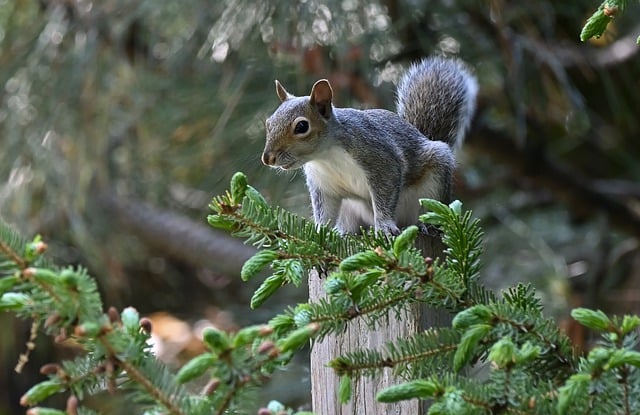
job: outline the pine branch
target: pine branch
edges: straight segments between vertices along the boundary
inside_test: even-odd
[[[175,403],[177,397],[185,394],[173,389],[172,394],[166,394],[155,384],[140,370],[133,364],[124,359],[118,357],[119,351],[115,349],[112,345],[104,336],[100,336],[98,339],[103,347],[106,349],[108,358],[123,369],[131,380],[139,385],[157,402],[167,409],[169,414],[174,415],[186,415],[187,413],[182,411]]]
[[[247,185],[243,175],[235,175],[230,192],[211,203],[216,213],[208,218],[213,225],[224,228],[261,248],[243,267],[242,279],[250,279],[268,265],[273,272],[254,294],[251,305],[257,307],[285,283],[299,284],[313,265],[329,270],[325,285],[327,298],[289,308],[266,325],[248,326],[233,334],[210,328],[202,333],[206,351],[190,361],[174,375],[151,355],[146,344],[151,327],[133,308],[105,313],[95,283],[82,268],[56,269],[41,258],[46,247],[38,238],[27,243],[0,222],[0,308],[34,320],[32,337],[40,327],[60,340],[72,337],[85,354],[71,361],[46,365],[41,369],[48,379],[33,386],[20,400],[31,407],[51,395],[67,390],[72,392],[67,404],[73,413],[93,413],[79,406],[78,398],[101,391],[121,389],[154,411],[194,415],[240,411],[246,395],[311,341],[342,331],[350,319],[363,318],[372,328],[417,302],[456,312],[452,328],[434,328],[404,339],[392,339],[380,350],[354,350],[328,362],[342,378],[339,395],[347,398],[355,376],[376,377],[388,368],[409,381],[381,391],[377,398],[385,403],[414,398],[432,400],[431,413],[501,413],[528,414],[637,413],[640,409],[640,352],[636,352],[640,317],[611,318],[599,311],[576,309],[571,315],[583,325],[602,332],[603,342],[580,360],[570,342],[551,319],[545,318],[541,304],[530,286],[521,284],[497,296],[479,284],[482,234],[478,222],[457,201],[448,206],[435,201],[421,201],[429,211],[422,219],[441,228],[446,249],[442,262],[423,258],[414,245],[418,229],[410,226],[394,239],[366,231],[362,236],[343,237],[282,210],[268,206],[258,191]],[[471,363],[487,365],[489,376],[482,380],[464,377],[462,369]],[[182,385],[206,376],[208,380],[201,395],[189,394]],[[58,414],[62,411],[36,407],[31,410]]]
[[[409,376],[416,378],[425,377],[427,374],[444,373],[445,369],[451,366],[451,360],[460,340],[460,333],[454,330],[444,328],[431,328],[408,339],[398,339],[393,342],[389,342],[386,346],[387,352],[390,359],[395,362],[395,374]]]
[[[8,260],[14,264],[20,269],[26,268],[27,264],[11,247],[9,244],[5,244],[4,242],[0,241],[0,252],[6,256]]]
[[[585,41],[595,37],[596,38],[600,38],[606,30],[609,23],[626,9],[628,0],[604,0],[595,12],[589,18],[585,24],[580,34],[581,41]],[[639,36],[636,43],[640,44],[640,38]]]
[[[175,376],[149,352],[147,342],[151,330],[150,323],[141,318],[133,308],[128,308],[119,313],[113,308],[104,314],[95,281],[81,268],[57,269],[49,266],[41,256],[46,247],[38,238],[27,244],[4,224],[0,222],[0,242],[0,259],[4,276],[0,280],[0,310],[10,310],[20,316],[34,319],[32,338],[40,327],[60,341],[72,338],[85,354],[72,360],[44,365],[41,372],[49,378],[35,385],[24,394],[21,400],[22,405],[34,406],[51,395],[68,390],[73,393],[68,399],[74,413],[92,413],[78,406],[78,397],[99,392],[106,388],[113,393],[117,388],[128,392],[128,396],[147,403],[150,408],[173,414],[210,414],[213,409],[221,413],[243,407],[242,398],[246,390],[263,383],[268,375],[290,359],[291,351],[296,349],[305,338],[299,331],[294,339],[284,336],[277,344],[267,338],[274,330],[266,326],[247,327],[230,337],[216,331],[205,331],[205,343],[212,351],[214,357],[204,369],[235,381],[222,385],[213,377],[202,396],[191,396],[178,384],[185,382],[193,366]],[[58,410],[36,407],[30,413],[58,413]],[[308,341],[316,329],[303,333]],[[26,354],[21,360],[21,365],[27,362]]]
[[[332,252],[328,264],[339,268],[329,273],[325,286],[327,297],[313,304],[301,304],[274,318],[271,323],[277,336],[290,336],[299,333],[319,339],[329,333],[341,331],[349,320],[364,317],[372,328],[381,322],[391,310],[399,311],[416,301],[458,312],[452,329],[438,329],[407,339],[393,339],[384,350],[357,350],[335,358],[330,364],[342,378],[339,396],[346,398],[353,376],[376,376],[387,367],[408,377],[431,375],[429,379],[418,379],[381,392],[380,399],[386,402],[415,398],[434,399],[433,413],[497,413],[548,413],[561,406],[563,394],[573,398],[587,392],[588,385],[579,375],[571,384],[572,375],[578,368],[576,353],[567,337],[562,334],[552,320],[544,318],[541,305],[530,286],[521,285],[506,291],[500,299],[479,283],[482,234],[478,222],[456,202],[448,206],[435,201],[423,200],[422,205],[429,211],[420,219],[440,228],[446,248],[443,262],[425,261],[413,246],[417,228],[410,227],[395,239],[378,238],[368,233],[354,245],[341,252],[345,257]],[[279,220],[281,213],[261,206],[264,201],[254,189],[245,185],[246,193],[235,191],[232,182],[232,191],[224,201],[228,206],[241,198],[250,207],[231,219],[218,216],[213,220],[245,238],[263,244],[285,238],[289,251],[275,249],[255,256],[250,267],[253,273],[270,263],[277,275],[277,263],[289,252],[310,255],[307,266],[326,255],[329,248],[307,242],[319,240],[315,228],[301,219]],[[453,374],[471,362],[491,363],[490,378],[484,382],[471,381]],[[248,216],[259,226],[250,225],[252,230],[243,234],[234,229]],[[593,405],[603,408],[612,400],[590,396]],[[625,408],[634,406],[625,397],[622,391],[618,399]],[[627,379],[630,375],[623,369],[617,373],[617,379]],[[295,223],[296,229],[284,229],[282,223]],[[318,323],[317,332],[304,329]],[[607,320],[602,327],[609,328],[615,326]],[[295,233],[304,229],[304,238]],[[615,334],[627,338],[619,329]],[[226,206],[218,202],[218,211]],[[628,351],[624,356],[633,360]],[[562,385],[559,399],[557,389]]]
[[[373,377],[378,375],[382,369],[393,368],[396,375],[410,375],[414,377],[419,377],[423,374],[432,374],[442,372],[443,368],[450,365],[450,360],[457,347],[459,340],[459,334],[455,331],[445,328],[432,328],[422,333],[419,333],[407,339],[395,339],[387,343],[383,351],[369,350],[360,350],[344,354],[329,362],[328,366],[333,368],[339,376],[362,376]]]

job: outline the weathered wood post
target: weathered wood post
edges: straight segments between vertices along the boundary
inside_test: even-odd
[[[384,375],[374,379],[365,378],[354,380],[354,388],[351,401],[343,405],[339,403],[337,396],[339,380],[333,370],[325,365],[332,359],[345,353],[359,349],[382,349],[387,341],[408,337],[431,326],[447,326],[451,324],[451,316],[447,312],[429,309],[423,306],[414,306],[399,319],[392,315],[388,315],[388,325],[371,331],[361,319],[355,319],[349,322],[344,333],[327,336],[323,341],[314,343],[311,352],[312,411],[318,415],[360,415],[419,414],[426,413],[426,405],[416,400],[407,401],[394,404],[383,404],[376,402],[375,395],[384,388],[402,381],[393,377],[391,369],[385,370]],[[443,246],[439,239],[420,235],[416,241],[424,256],[434,258],[442,256]],[[323,285],[327,277],[312,270],[309,280],[309,301],[314,302],[326,295]]]

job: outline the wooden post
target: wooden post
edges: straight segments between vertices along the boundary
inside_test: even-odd
[[[375,396],[381,389],[402,382],[393,377],[390,369],[385,370],[384,375],[374,379],[365,378],[355,379],[351,402],[343,405],[339,403],[337,396],[339,380],[332,369],[325,366],[330,360],[345,353],[360,349],[382,349],[386,343],[397,338],[406,338],[428,327],[434,326],[439,327],[451,325],[451,317],[449,313],[438,310],[431,310],[422,306],[414,306],[398,320],[393,313],[388,316],[388,325],[372,330],[360,319],[355,319],[349,322],[344,333],[325,337],[323,341],[314,343],[311,352],[311,371],[312,411],[319,415],[355,415],[424,414],[427,408],[424,402],[416,400],[406,401],[394,404],[383,404],[376,402]],[[439,239],[420,235],[417,241],[418,246],[422,251],[424,257],[442,257],[443,247]],[[309,298],[312,303],[326,296],[323,286],[326,276],[312,271],[309,280]]]

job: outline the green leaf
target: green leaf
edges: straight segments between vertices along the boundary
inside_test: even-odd
[[[597,11],[588,19],[581,32],[580,37],[581,41],[585,41],[593,37],[600,37],[604,33],[611,18],[605,15],[604,8],[604,2]]]
[[[393,245],[393,251],[396,258],[400,256],[400,254],[408,249],[413,245],[416,238],[419,230],[417,226],[409,226],[399,235],[395,239]]]
[[[518,352],[517,363],[526,363],[531,361],[535,359],[540,355],[541,351],[540,346],[534,345],[531,342],[527,341],[520,349]]]
[[[241,203],[241,202],[245,195],[246,190],[248,185],[247,178],[245,174],[241,172],[236,172],[233,176],[230,183],[230,187],[232,199],[236,204]]]
[[[296,307],[293,318],[296,327],[301,327],[311,323],[312,314],[310,308],[308,304],[300,304]]]
[[[459,371],[471,360],[475,353],[478,343],[494,328],[490,325],[484,324],[476,324],[478,325],[471,326],[464,334],[461,339],[454,356],[454,371]]]
[[[595,311],[590,309],[584,308],[577,308],[572,310],[571,315],[573,318],[581,324],[589,328],[596,330],[606,330],[611,329],[612,325],[610,320],[605,313],[600,310]]]
[[[579,373],[571,376],[563,386],[559,388],[558,395],[557,405],[556,407],[559,414],[560,415],[568,414],[572,404],[578,400],[585,398],[588,392],[589,385],[591,381],[591,375],[584,373]]]
[[[233,341],[232,345],[235,349],[235,347],[239,347],[250,344],[258,337],[263,337],[273,332],[273,328],[268,325],[264,324],[254,325],[245,327],[239,330],[233,337]]]
[[[264,209],[269,209],[270,207],[265,198],[252,186],[248,185],[245,191],[245,196],[255,204],[256,204],[256,207]]]
[[[241,272],[241,278],[243,281],[247,281],[257,274],[267,265],[278,258],[279,256],[278,252],[271,250],[266,250],[266,249],[258,252],[246,261],[243,266]]]
[[[326,293],[330,295],[340,293],[338,292],[344,291],[347,286],[346,282],[343,275],[340,275],[336,273],[326,280],[324,284],[324,288]]]
[[[235,222],[220,215],[207,215],[207,221],[209,225],[215,228],[223,230],[228,231],[232,230],[235,226]]]
[[[626,364],[631,365],[636,367],[640,367],[640,352],[632,350],[616,350],[610,357],[608,363],[608,368],[616,368]]]
[[[441,225],[445,222],[448,215],[450,211],[449,207],[444,204],[443,203],[433,199],[420,199],[421,206],[425,209],[426,213],[420,216],[419,219],[423,222],[428,224],[437,225]]]
[[[433,199],[420,199],[420,203],[423,208],[433,212],[435,212],[439,214],[445,213],[449,208],[443,203],[437,200]]]
[[[47,248],[47,246],[42,240],[41,235],[36,235],[32,241],[26,244],[24,251],[24,259],[29,263],[33,262],[37,258],[42,255]]]
[[[491,346],[490,351],[488,356],[488,360],[492,362],[499,368],[503,368],[508,367],[516,363],[517,357],[517,353],[516,346],[513,342],[509,337],[504,337],[498,341]]]
[[[284,275],[273,275],[268,277],[255,292],[252,297],[250,302],[250,306],[253,310],[259,307],[274,293],[284,284]]]
[[[101,325],[96,322],[90,321],[83,323],[79,325],[76,332],[79,336],[87,338],[94,338],[98,336],[101,331]]]
[[[457,215],[455,216],[461,216],[463,203],[459,200],[455,200],[449,204],[449,208]]]
[[[278,275],[284,277],[284,282],[293,284],[297,287],[306,275],[306,270],[304,265],[300,259],[294,258],[288,258],[290,259],[278,260],[274,260],[272,264],[274,275]]]
[[[640,326],[640,317],[639,317],[635,315],[625,315],[622,322],[621,327],[622,334],[626,335],[634,330],[639,326]]]
[[[73,287],[77,287],[79,278],[77,272],[72,268],[64,268],[60,273],[59,278],[60,282],[66,286],[71,288]]]
[[[473,407],[465,401],[463,397],[464,393],[463,391],[451,386],[446,389],[439,401],[434,403],[429,409],[428,415],[442,415],[465,414],[475,414],[479,412],[477,407]],[[485,413],[484,411],[479,413]]]
[[[41,407],[32,407],[34,408],[30,408],[27,412],[27,415],[68,415],[67,411],[62,411],[57,409]]]
[[[457,329],[463,330],[473,325],[488,323],[492,319],[493,315],[488,306],[480,304],[459,312],[453,319],[452,326]]]
[[[363,293],[370,287],[377,282],[384,273],[384,269],[380,268],[373,268],[355,276],[352,282],[350,289],[352,300],[358,302],[361,298]]]
[[[340,381],[338,391],[338,397],[339,401],[343,404],[347,403],[351,399],[352,389],[352,381],[351,376],[345,375],[340,378]]]
[[[25,271],[28,271],[36,281],[50,285],[54,285],[59,283],[59,275],[58,273],[46,268],[30,268]]]
[[[320,329],[320,325],[317,323],[312,323],[305,326],[295,330],[286,337],[278,342],[278,346],[283,353],[295,350],[309,343],[310,340],[315,333]]]
[[[214,366],[218,359],[213,353],[204,353],[192,359],[183,366],[176,375],[176,381],[179,383],[184,383],[201,376],[209,369]]]
[[[272,400],[268,403],[267,407],[272,413],[277,414],[286,411],[286,409],[285,405],[278,401]]]
[[[283,314],[278,314],[271,319],[268,324],[275,330],[273,331],[280,334],[285,333],[292,329],[292,328],[297,327],[295,319],[292,315],[281,313]]]
[[[433,381],[420,379],[406,383],[385,388],[376,395],[376,400],[385,403],[389,403],[416,398],[423,399],[436,396],[437,393],[440,392],[440,386]]]
[[[30,388],[20,399],[20,404],[23,406],[32,406],[38,403],[54,394],[59,392],[63,390],[64,386],[56,380],[48,380],[39,383]]]
[[[231,344],[230,340],[226,332],[213,327],[208,327],[203,330],[202,334],[204,343],[214,352],[218,354],[230,348]]]
[[[609,361],[611,357],[615,351],[615,349],[602,347],[596,347],[590,351],[587,358],[592,368],[600,368],[605,366]]]
[[[29,303],[30,299],[28,295],[20,293],[10,292],[5,292],[0,298],[0,311],[15,310],[21,309],[25,307]]]
[[[357,253],[344,259],[340,265],[340,270],[347,272],[360,270],[377,266],[381,266],[386,263],[386,260],[375,252],[370,250]]]
[[[0,279],[0,295],[4,294],[6,292],[11,289],[19,282],[20,282],[20,276],[16,274],[15,274]]]
[[[139,314],[135,308],[131,307],[126,307],[121,314],[121,320],[126,330],[130,333],[138,333],[140,326],[140,318]]]

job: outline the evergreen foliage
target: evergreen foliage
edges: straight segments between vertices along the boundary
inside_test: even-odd
[[[29,408],[27,414],[91,414],[96,412],[78,405],[85,397],[105,391],[123,391],[137,405],[138,413],[197,414],[224,413],[230,409],[239,410],[245,407],[251,390],[264,382],[275,369],[290,358],[291,350],[300,346],[300,331],[284,339],[278,349],[270,338],[273,329],[266,325],[248,326],[231,335],[211,328],[203,332],[203,340],[208,351],[192,360],[174,374],[150,353],[148,341],[151,329],[150,321],[130,307],[119,312],[113,307],[105,312],[94,280],[81,268],[59,268],[48,263],[42,255],[47,247],[37,236],[32,242],[24,240],[4,222],[0,222],[0,310],[13,312],[20,317],[33,320],[32,337],[27,345],[30,350],[36,335],[41,328],[57,342],[73,346],[80,351],[76,358],[44,365],[40,372],[48,378],[25,392],[20,403]],[[66,411],[39,406],[51,396],[60,393],[69,393]],[[183,385],[208,373],[212,373],[202,385],[202,392],[194,393]],[[18,369],[28,362],[28,353],[20,357]],[[308,340],[309,334],[302,333],[304,339]]]
[[[627,6],[628,0],[604,0],[595,12],[589,18],[581,31],[580,38],[583,41],[593,38],[598,38],[603,35],[606,30],[609,23],[619,14],[623,12]],[[640,44],[640,35],[637,39],[637,43]]]
[[[86,396],[103,391],[123,390],[142,413],[205,414],[243,411],[252,392],[310,342],[342,331],[349,320],[363,317],[372,328],[381,323],[390,311],[402,311],[416,302],[456,312],[452,327],[432,327],[409,338],[391,339],[381,350],[355,350],[327,362],[342,378],[336,398],[349,400],[352,381],[361,376],[375,377],[389,367],[406,382],[378,391],[380,403],[411,399],[431,399],[430,414],[524,413],[543,414],[631,414],[640,411],[640,353],[636,351],[640,319],[636,316],[615,317],[580,307],[571,314],[580,324],[602,333],[602,343],[585,355],[580,354],[552,320],[545,317],[541,304],[530,285],[521,284],[496,295],[485,289],[479,281],[482,234],[477,220],[456,201],[448,206],[433,200],[420,201],[429,212],[420,218],[429,226],[438,226],[446,247],[444,260],[424,259],[414,245],[419,229],[411,226],[395,239],[369,232],[359,236],[342,236],[328,228],[315,225],[282,209],[272,208],[240,172],[233,177],[229,191],[213,199],[209,224],[226,230],[261,249],[243,267],[242,279],[254,278],[267,266],[271,273],[253,295],[251,307],[258,307],[284,284],[300,284],[313,266],[329,271],[325,286],[328,295],[323,301],[292,306],[266,324],[245,327],[233,334],[210,328],[202,334],[207,351],[188,362],[175,374],[152,356],[147,341],[152,327],[134,308],[104,310],[94,281],[82,268],[57,268],[42,257],[47,247],[39,238],[26,242],[4,223],[0,223],[0,309],[34,321],[34,336],[40,328],[60,342],[72,342],[82,351],[76,358],[46,365],[40,371],[48,377],[28,390],[21,399],[30,414],[90,414],[95,412],[80,405]],[[69,393],[66,411],[37,406],[58,393]],[[293,413],[274,401],[264,410],[273,413]]]
[[[554,321],[545,317],[539,300],[530,286],[521,284],[504,292],[499,297],[488,291],[478,282],[482,234],[477,221],[457,201],[448,206],[433,200],[423,200],[422,205],[430,212],[420,217],[425,223],[438,226],[442,230],[446,256],[443,262],[424,259],[413,244],[418,228],[410,227],[394,240],[366,233],[362,238],[344,237],[336,250],[327,240],[341,240],[332,231],[322,227],[314,228],[287,213],[269,208],[241,174],[232,180],[232,193],[215,199],[211,206],[216,214],[210,217],[210,224],[219,224],[237,234],[246,229],[260,230],[243,237],[269,252],[267,257],[297,261],[301,270],[308,271],[309,265],[331,269],[325,285],[328,297],[315,304],[302,304],[270,322],[279,333],[294,332],[315,323],[320,324],[317,332],[305,331],[318,339],[329,333],[340,333],[349,319],[365,318],[373,328],[391,310],[399,310],[416,301],[457,312],[452,328],[432,328],[411,338],[391,340],[383,350],[357,350],[334,359],[328,364],[343,378],[338,393],[343,400],[350,398],[349,386],[353,378],[359,376],[376,376],[384,369],[390,367],[411,381],[380,392],[379,400],[385,402],[414,398],[433,399],[430,413],[589,413],[602,413],[599,408],[611,408],[616,413],[633,413],[634,406],[629,400],[638,383],[634,360],[636,340],[637,317],[627,316],[616,324],[602,313],[584,309],[575,309],[573,317],[587,327],[610,332],[604,336],[609,341],[597,355],[606,355],[597,367],[580,359],[569,338],[560,331]],[[465,368],[484,363],[489,376],[483,381],[463,376]],[[249,263],[267,265],[263,251],[259,251]],[[269,277],[257,291],[271,295],[277,288],[265,290],[270,283]],[[622,373],[614,367],[616,355],[624,360]],[[584,407],[568,406],[575,397],[586,403]],[[277,231],[290,236],[284,239],[269,237]],[[280,266],[275,260],[271,269],[275,276]],[[603,382],[600,378],[607,370],[610,382]],[[328,261],[313,253],[324,252]],[[624,379],[623,389],[614,379]],[[593,394],[593,388],[603,389],[601,393]],[[614,344],[611,338],[621,339]]]

